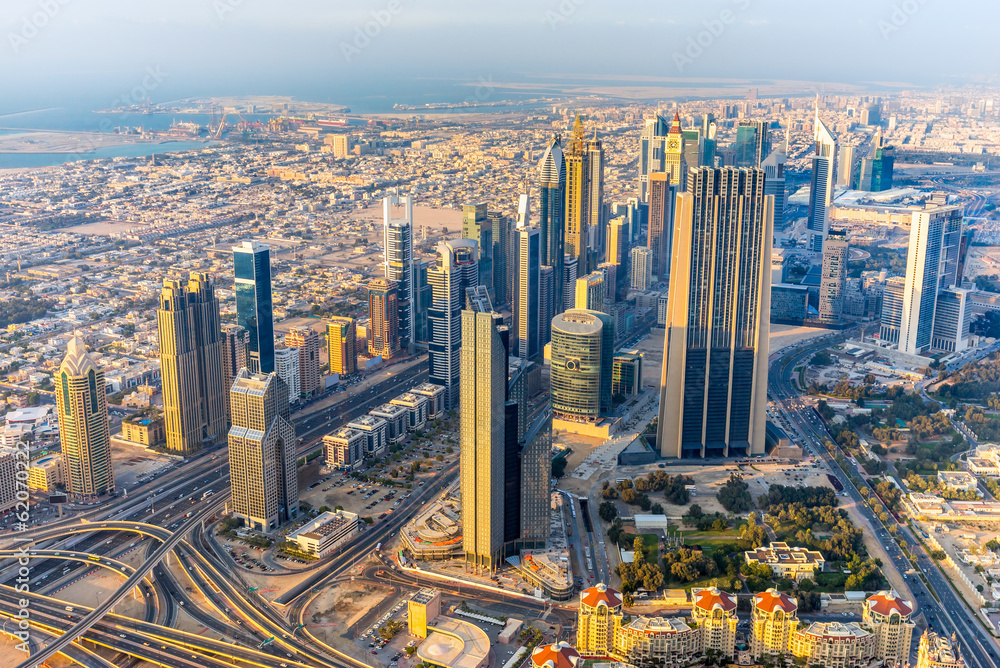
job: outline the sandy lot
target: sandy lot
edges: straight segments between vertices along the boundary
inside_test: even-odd
[[[167,457],[148,452],[138,447],[119,445],[112,443],[112,459],[116,484],[119,489],[132,487],[136,485],[136,480],[145,474],[160,467],[165,466],[174,460]]]
[[[373,608],[380,605],[387,609],[395,599],[396,588],[359,582],[344,582],[327,589],[313,600],[305,611],[304,619],[310,634],[330,646],[368,662],[371,658],[351,639],[355,634],[365,629],[352,626]]]
[[[786,325],[770,324],[769,348],[769,352],[772,353],[805,340],[831,333],[831,330],[809,327]]]
[[[109,569],[101,567],[96,569],[90,574],[60,591],[56,596],[65,601],[89,607],[95,607],[118,589],[125,582],[125,575],[121,573],[115,574]],[[128,597],[115,607],[114,613],[142,619],[145,607],[144,600]]]

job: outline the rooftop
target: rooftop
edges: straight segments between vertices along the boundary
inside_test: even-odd
[[[428,637],[417,647],[417,655],[422,661],[446,668],[477,668],[487,660],[490,650],[490,640],[486,633],[476,626],[468,622],[450,617],[439,616],[432,626],[428,626]]]

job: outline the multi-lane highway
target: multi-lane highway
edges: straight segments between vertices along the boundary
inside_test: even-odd
[[[818,351],[832,345],[830,339],[819,343],[806,344],[787,349],[785,354],[772,360],[769,375],[769,390],[772,398],[800,439],[804,449],[823,459],[829,469],[838,479],[889,555],[891,562],[883,567],[896,569],[902,577],[912,565],[851,480],[839,467],[824,445],[824,439],[832,440],[813,409],[803,403],[792,382],[793,369]],[[964,656],[970,668],[996,668],[1000,649],[946,580],[942,573],[921,548],[905,524],[896,524],[896,531],[917,556],[916,565],[933,589],[933,595],[920,577],[912,576],[905,579],[917,599],[917,609],[923,613],[929,625],[936,631],[949,635],[956,632],[963,641]],[[834,340],[842,339],[845,335],[840,333]],[[854,476],[861,477],[855,469]]]

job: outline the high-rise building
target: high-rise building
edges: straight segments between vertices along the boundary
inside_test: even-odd
[[[830,230],[823,247],[823,255],[821,272],[818,310],[820,319],[832,322],[841,322],[843,314],[845,293],[849,254],[849,244],[846,230]]]
[[[909,662],[913,634],[915,625],[911,618],[914,608],[912,602],[901,599],[893,591],[881,591],[866,598],[863,609],[863,623],[871,629],[876,639],[876,657],[887,662],[894,662],[898,665],[903,665]]]
[[[91,501],[115,490],[110,444],[110,436],[104,372],[87,353],[85,341],[75,336],[68,341],[67,352],[55,377],[54,389],[59,419],[59,431],[66,476],[66,491],[76,500]]]
[[[687,167],[685,160],[685,140],[680,127],[679,115],[676,111],[664,144],[664,164],[663,171],[669,174],[671,183],[677,184],[679,188],[686,188]]]
[[[938,296],[935,314],[931,348],[937,351],[948,352],[960,352],[968,349],[971,324],[971,296],[974,290],[970,288],[949,287],[941,290]]]
[[[750,653],[755,660],[767,654],[773,657],[786,656],[791,653],[791,641],[799,626],[799,620],[797,616],[797,600],[772,588],[754,596],[751,617],[750,642]]]
[[[468,309],[461,312],[462,344],[461,348],[460,457],[460,482],[462,501],[463,547],[467,563],[473,564],[476,568],[492,572],[502,566],[504,539],[505,408],[507,388],[507,354],[501,333],[505,328],[500,315],[489,311]]]
[[[736,135],[736,167],[760,167],[764,159],[771,154],[771,145],[769,133],[769,123],[765,121],[744,119],[738,124]]]
[[[761,169],[699,168],[690,170],[688,192],[678,196],[674,228],[675,263],[671,271],[657,438],[664,458],[764,453],[772,226],[772,199],[763,195],[764,173]]]
[[[586,239],[589,253],[587,267],[593,267],[605,256],[604,231],[607,218],[607,210],[604,200],[605,176],[605,157],[602,141],[597,138],[595,128],[594,135],[586,143],[586,152],[588,156],[587,166],[589,171],[587,195],[589,216]]]
[[[669,131],[669,126],[667,122],[661,115],[657,114],[646,118],[644,127],[640,135],[639,162],[639,202],[648,204],[649,198],[649,178],[651,174],[665,171],[664,157],[666,137]]]
[[[643,390],[642,368],[643,356],[637,352],[626,352],[613,356],[612,383],[612,395],[625,397],[638,394]]]
[[[327,338],[329,358],[329,370],[331,374],[335,373],[345,377],[355,374],[357,370],[356,338],[357,338],[356,324],[353,318],[345,317],[333,317],[327,325]]]
[[[577,650],[585,656],[607,657],[613,652],[614,630],[621,625],[623,617],[622,607],[623,599],[619,592],[601,583],[581,591],[578,615]]]
[[[898,276],[887,278],[883,289],[880,316],[880,322],[879,339],[883,342],[898,344],[900,340],[900,331],[903,309],[903,298],[905,290],[906,281],[905,277]]]
[[[652,253],[648,248],[641,247],[631,248],[630,255],[630,263],[631,267],[630,276],[630,286],[632,290],[645,291],[649,289],[652,283],[652,266],[653,262]]]
[[[275,373],[284,383],[288,391],[288,397],[289,403],[296,403],[300,397],[300,369],[299,365],[300,361],[297,349],[284,347],[280,347],[275,350]]]
[[[542,331],[541,327],[544,322],[540,313],[540,234],[538,228],[533,226],[525,226],[517,230],[515,234],[516,239],[515,252],[517,273],[512,305],[514,332],[516,343],[516,356],[526,360],[535,359],[542,351]]]
[[[551,364],[551,400],[553,413],[558,418],[576,421],[596,421],[601,417],[602,389],[603,334],[604,322],[593,312],[572,309],[554,317],[552,321]],[[607,369],[609,381],[613,369]]]
[[[520,507],[520,524],[517,544],[513,547],[521,549],[539,549],[544,547],[550,534],[550,494],[552,438],[552,413],[546,409],[537,414],[532,420],[528,421],[525,432],[519,441],[520,488],[518,492],[518,500]]]
[[[838,150],[837,161],[837,170],[836,185],[840,187],[850,188],[853,182],[853,177],[855,162],[855,157],[856,147],[852,145],[842,144]]]
[[[438,260],[436,265],[428,270],[428,280],[432,289],[432,303],[428,313],[429,327],[429,382],[445,387],[445,409],[450,410],[459,406],[460,374],[460,352],[462,344],[461,312],[464,307],[466,288],[477,286],[479,278],[477,241],[469,239],[442,241],[438,246]]]
[[[665,173],[654,173],[649,176],[649,222],[647,240],[647,245],[651,254],[651,272],[660,281],[668,281],[670,268],[672,233],[672,219],[674,190],[671,186],[670,174]]]
[[[232,425],[229,430],[228,441],[233,513],[244,519],[251,528],[266,532],[274,530],[297,516],[299,507],[295,428],[290,421],[289,412],[288,390],[281,378],[274,374],[253,374],[244,368],[238,374],[231,389]]]
[[[551,341],[551,329],[548,325],[557,311],[554,292],[556,281],[554,268],[550,266],[542,266],[539,271],[539,316],[540,346],[543,347]]]
[[[587,148],[582,120],[577,113],[569,149],[564,155],[566,175],[565,236],[564,252],[567,257],[575,259],[578,263],[578,270],[584,274],[588,265],[588,229],[590,224],[591,190],[590,180],[591,172],[589,164],[590,154]]]
[[[810,234],[809,250],[822,253],[822,246],[829,228],[829,210],[833,200],[834,188],[834,161],[836,153],[836,142],[832,133],[819,117],[817,105],[814,122],[815,153],[811,160],[812,165],[811,186],[807,219],[807,228]]]
[[[920,637],[918,648],[918,660],[915,668],[966,668],[967,664],[960,653],[957,635],[953,635],[951,638],[932,632],[928,627]]]
[[[787,149],[788,141],[786,128],[786,138],[784,143],[773,151],[761,164],[765,172],[764,195],[774,197],[773,218],[773,229],[777,232],[783,232],[788,225],[785,219],[786,197],[786,191],[784,171],[787,160]]]
[[[575,303],[575,292],[576,282],[580,275],[580,270],[579,259],[575,257],[566,256],[564,261],[562,282],[563,288],[563,300],[562,307],[557,312],[568,309],[573,307]]]
[[[880,127],[872,141],[868,155],[862,159],[858,190],[873,192],[879,192],[891,189],[893,185],[894,153],[894,147],[885,144],[881,129]]]
[[[514,261],[515,253],[514,247],[515,241],[515,235],[512,218],[500,212],[492,211],[487,214],[492,224],[493,240],[493,275],[492,279],[493,293],[493,301],[498,307],[512,303],[511,289],[515,279]]]
[[[939,294],[946,288],[959,285],[961,278],[958,274],[959,254],[963,225],[963,209],[959,206],[940,206],[912,212],[905,285],[900,326],[899,349],[904,353],[919,354],[931,348],[935,314]]]
[[[320,364],[319,360],[320,338],[319,334],[310,327],[294,327],[285,335],[284,344],[298,352],[299,379],[298,384],[301,395],[305,397],[310,397],[320,393]]]
[[[607,239],[606,243],[607,255],[607,261],[622,267],[623,272],[627,269],[628,254],[630,249],[628,225],[626,218],[622,215],[609,221],[607,229]]]
[[[491,294],[494,294],[493,274],[494,268],[493,258],[494,242],[492,219],[488,214],[486,204],[468,204],[463,206],[462,238],[476,241],[479,251],[478,263],[479,273],[477,284],[485,286]]]
[[[697,623],[702,635],[702,652],[712,649],[721,656],[728,659],[734,658],[736,636],[738,621],[736,613],[737,602],[735,596],[714,587],[692,589],[692,620]]]
[[[186,287],[178,280],[165,280],[157,313],[166,440],[166,449],[178,454],[186,455],[224,438],[227,424],[221,330],[219,304],[214,292],[214,284],[207,274],[192,273]]]
[[[549,144],[539,164],[540,210],[539,224],[541,236],[541,265],[553,267],[555,275],[561,281],[563,272],[565,237],[566,167],[559,136],[555,135]],[[553,285],[554,293],[553,303],[560,309],[563,302],[563,284],[558,281]]]
[[[618,279],[619,271],[619,265],[609,262],[605,262],[597,265],[597,272],[602,273],[605,289],[605,308],[599,309],[613,315],[614,304],[619,300],[619,283]]]
[[[416,284],[415,289],[414,314],[414,330],[417,341],[424,342],[428,341],[428,324],[427,313],[432,302],[432,291],[428,281],[427,273],[430,268],[431,264],[428,260],[420,260],[414,262]]]
[[[254,373],[269,373],[274,371],[274,343],[272,295],[269,246],[255,241],[245,241],[233,248],[237,315],[237,322],[249,332],[250,343],[248,359],[248,368]]]
[[[398,330],[401,347],[407,347],[416,340],[416,327],[414,302],[416,285],[413,252],[413,202],[411,196],[387,196],[383,200],[384,277],[395,283],[398,308]],[[403,217],[398,217],[399,209],[402,209]]]
[[[575,298],[575,309],[592,310],[605,312],[606,290],[606,285],[604,281],[604,276],[602,272],[593,272],[585,276],[578,279],[576,283]]]
[[[867,102],[861,107],[860,124],[864,126],[879,126],[881,122],[881,103],[877,100]]]
[[[399,331],[398,308],[398,295],[396,282],[386,279],[373,279],[368,283],[370,320],[368,330],[368,346],[369,354],[373,357],[381,355],[383,359],[389,359],[399,351],[401,345]]]
[[[230,423],[231,412],[229,402],[230,390],[239,370],[248,366],[249,333],[243,326],[234,324],[226,324],[221,326],[221,344],[223,377],[222,382],[224,402],[224,413],[227,430]]]

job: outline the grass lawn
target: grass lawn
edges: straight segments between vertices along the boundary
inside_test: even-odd
[[[703,531],[696,529],[680,529],[672,526],[668,528],[668,536],[673,537],[695,538],[716,539],[738,539],[740,534],[734,529],[730,528],[720,531],[709,530]]]
[[[823,592],[843,592],[848,575],[841,572],[821,572],[815,576],[814,580],[816,584],[816,590]]]

